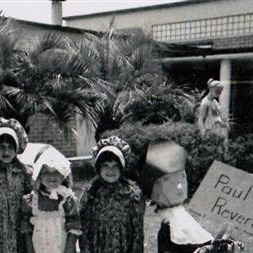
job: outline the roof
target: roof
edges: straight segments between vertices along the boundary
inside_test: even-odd
[[[237,36],[225,38],[221,38],[205,40],[201,40],[193,42],[173,43],[160,42],[156,42],[156,46],[157,50],[162,57],[177,57],[196,56],[200,56],[215,55],[229,53],[242,53],[253,52],[253,35],[246,35],[244,36]]]
[[[88,17],[95,17],[113,14],[117,13],[119,14],[123,14],[131,12],[131,13],[141,11],[155,10],[159,9],[177,7],[190,5],[204,3],[208,2],[225,1],[223,0],[182,0],[184,1],[169,3],[161,4],[149,6],[133,8],[124,9],[118,10],[114,10],[110,11],[100,12],[88,14],[79,15],[67,16],[63,17],[63,20],[71,20],[83,18]],[[228,1],[230,0],[226,0]]]
[[[13,18],[6,17],[2,17],[0,18],[13,20],[13,22],[16,22],[22,25],[30,26],[47,29],[53,29],[53,30],[65,32],[78,34],[89,33],[96,35],[101,35],[101,32],[100,32],[93,30],[84,29],[76,28],[65,26],[49,24],[40,23],[36,22],[22,20]]]

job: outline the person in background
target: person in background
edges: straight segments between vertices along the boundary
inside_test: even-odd
[[[188,186],[185,166],[187,159],[187,153],[185,149],[174,141],[160,141],[158,142],[150,142],[148,146],[144,170],[151,171],[156,171],[152,174],[158,176],[154,178],[152,185],[152,190],[150,198],[156,206],[156,213],[160,219],[160,227],[157,236],[158,253],[192,253],[201,246],[208,244],[213,240],[213,236],[200,225],[187,211],[184,204],[188,197]]]
[[[201,101],[199,109],[198,120],[198,126],[200,133],[202,137],[209,133],[214,134],[224,139],[227,138],[227,135],[229,127],[228,123],[223,120],[221,113],[219,103],[217,100],[221,94],[223,90],[223,86],[221,84],[218,80],[210,79],[209,79],[207,83],[208,89],[208,93]]]
[[[24,239],[21,233],[21,204],[22,196],[31,191],[31,181],[32,171],[30,167],[24,165],[18,160],[17,155],[22,153],[27,145],[28,139],[26,132],[19,122],[15,119],[8,119],[0,118],[0,253],[25,253],[25,244]]]
[[[76,244],[78,236],[81,234],[80,226],[79,203],[74,193],[71,188],[72,183],[72,179],[69,161],[57,150],[50,146],[45,146],[37,155],[33,166],[34,168],[33,178],[34,182],[34,189],[31,193],[24,196],[22,205],[23,217],[23,232],[26,237],[26,248],[28,253],[44,253],[48,252],[57,253],[72,253],[76,252]]]
[[[130,146],[123,140],[115,136],[100,140],[97,145],[97,149],[95,152],[95,168],[98,175],[94,180],[90,188],[82,193],[81,202],[81,212],[80,210],[82,229],[82,234],[80,240],[80,245],[81,253],[142,253],[144,249],[144,239],[143,222],[145,207],[145,202],[141,190],[137,184],[124,177],[124,172],[127,166],[127,155],[130,151]]]
[[[156,212],[160,219],[161,224],[157,235],[158,243],[158,253],[236,253],[243,252],[245,246],[242,242],[233,240],[228,233],[228,224],[222,224],[222,229],[215,237],[200,225],[187,210],[185,204],[188,197],[188,186],[185,168],[186,162],[188,158],[188,154],[184,148],[175,142],[165,140],[158,142],[150,142],[148,146],[144,170],[149,168],[149,171],[153,170],[153,177],[152,190],[150,198],[156,204]]]

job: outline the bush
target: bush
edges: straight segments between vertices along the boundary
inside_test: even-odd
[[[240,136],[234,139],[229,141],[228,146],[228,153],[224,160],[224,161],[232,166],[236,167],[250,173],[253,173],[253,151],[252,153],[253,147],[253,134],[245,134],[247,135]]]
[[[138,122],[135,124],[127,124],[123,125],[118,129],[103,133],[103,137],[107,137],[111,135],[116,135],[129,142],[133,152],[133,155],[131,163],[132,168],[137,168],[132,170],[131,176],[138,180],[138,176],[144,164],[148,143],[154,141],[160,141],[171,140],[176,142],[185,148],[189,154],[186,166],[186,170],[188,178],[189,192],[189,197],[192,196],[198,187],[214,160],[217,160],[251,173],[253,172],[253,155],[251,150],[253,150],[253,134],[238,137],[234,139],[230,139],[228,143],[226,153],[223,147],[223,140],[215,135],[209,135],[204,138],[200,137],[197,127],[193,124],[181,122],[171,123],[167,123],[160,125],[149,125],[145,126]]]

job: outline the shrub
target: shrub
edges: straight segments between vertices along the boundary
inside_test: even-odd
[[[132,167],[137,168],[134,173],[130,173],[132,177],[137,177],[143,165],[147,149],[148,143],[154,141],[160,141],[171,140],[176,142],[185,148],[189,154],[186,166],[186,170],[188,178],[189,192],[189,197],[192,196],[215,159],[251,173],[253,172],[253,155],[251,150],[253,150],[253,134],[238,137],[234,139],[230,139],[227,146],[227,152],[222,148],[223,140],[215,135],[209,135],[204,138],[200,137],[197,127],[193,124],[181,122],[171,123],[167,123],[160,125],[149,125],[145,126],[138,122],[135,124],[127,124],[123,125],[118,129],[103,133],[103,138],[112,135],[117,135],[129,142],[133,152],[133,155],[131,163]]]

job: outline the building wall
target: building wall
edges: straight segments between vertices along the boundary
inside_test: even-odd
[[[65,18],[67,26],[85,29],[90,29],[98,31],[104,31],[108,30],[109,25],[113,17],[115,17],[114,24],[114,29],[129,29],[142,28],[149,35],[152,31],[152,26],[154,25],[178,22],[181,22],[198,19],[202,19],[225,16],[232,15],[243,14],[253,12],[253,6],[251,1],[245,0],[223,0],[219,1],[207,1],[200,3],[184,3],[160,5],[160,7],[146,8],[139,8],[135,10],[111,12],[97,14],[72,17],[67,17]]]
[[[38,23],[24,21],[14,20],[13,24],[13,28],[19,35],[18,43],[17,43],[16,47],[21,48],[26,48],[32,45],[32,43],[42,36],[47,36],[48,33],[52,33],[52,34],[56,33],[60,35],[64,38],[74,39],[76,41],[82,41],[84,34],[98,34],[94,31],[91,31],[72,28],[59,26],[60,25],[50,25]]]
[[[31,117],[29,123],[30,130],[28,135],[29,139],[29,142],[34,142],[51,144],[64,154],[65,156],[69,157],[76,156],[77,152],[77,149],[76,140],[73,135],[69,135],[67,136],[63,133],[62,129],[59,128],[58,125],[48,119],[45,115],[39,114],[36,115]],[[73,122],[73,126],[75,129],[75,122]]]

